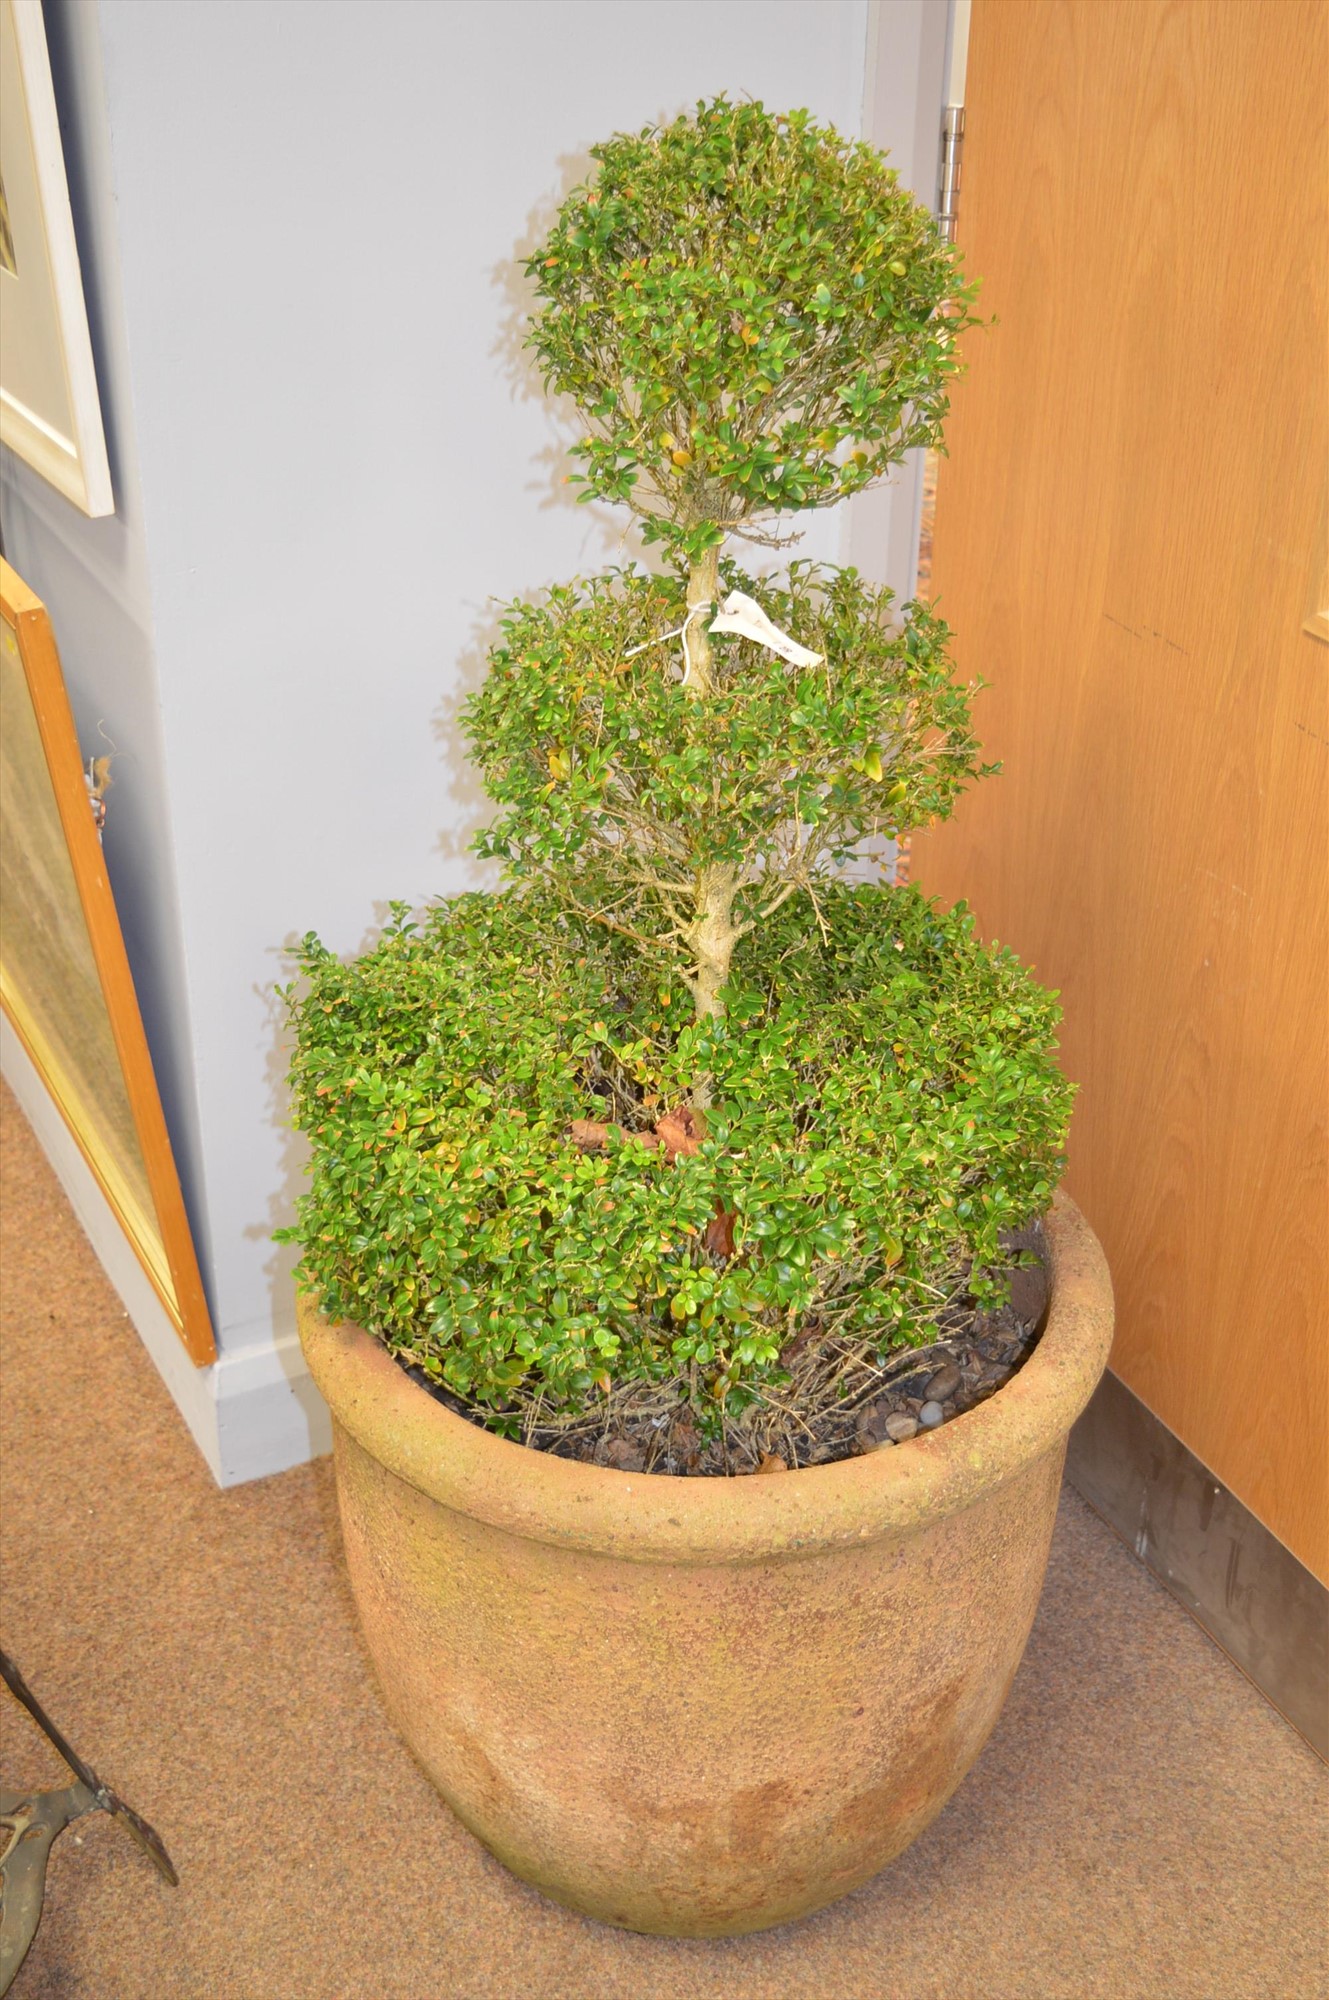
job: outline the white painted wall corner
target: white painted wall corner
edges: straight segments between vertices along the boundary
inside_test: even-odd
[[[226,1487],[283,1470],[331,1450],[330,1418],[326,1406],[310,1378],[294,1331],[223,1351],[215,1365],[195,1368],[89,1167],[9,1021],[0,1016],[0,1070],[27,1117],[99,1261],[219,1486]]]

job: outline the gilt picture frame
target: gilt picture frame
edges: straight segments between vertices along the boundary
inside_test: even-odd
[[[47,609],[6,562],[0,558],[0,1004],[61,1115],[194,1364],[204,1366],[217,1358],[212,1324]]]

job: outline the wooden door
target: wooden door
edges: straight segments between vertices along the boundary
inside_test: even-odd
[[[915,840],[914,875],[947,901],[967,895],[985,933],[1013,945],[1064,998],[1064,1065],[1082,1087],[1071,1134],[1069,1186],[1105,1242],[1120,1302],[1114,1367],[1132,1389],[1301,1560],[1327,1580],[1326,1496],[1329,1431],[1326,1163],[1328,645],[1325,624],[1326,344],[1326,109],[1329,105],[1329,18],[1320,0],[973,0],[960,243],[996,327],[970,336],[939,479],[932,587],[965,670],[992,683],[977,705],[980,737],[1005,770],[966,798],[952,822]]]

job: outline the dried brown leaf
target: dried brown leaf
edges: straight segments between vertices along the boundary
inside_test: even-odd
[[[680,1155],[689,1156],[697,1154],[706,1135],[705,1123],[700,1113],[687,1105],[670,1112],[656,1122],[655,1131],[664,1147],[667,1159],[671,1162]]]
[[[592,1151],[599,1150],[607,1146],[610,1125],[606,1122],[587,1120],[573,1120],[568,1132],[574,1144],[583,1150]]]
[[[779,1357],[779,1366],[788,1369],[822,1330],[819,1321],[811,1321],[803,1326],[781,1350]]]
[[[611,1133],[626,1141],[631,1140],[649,1150],[656,1150],[661,1143],[654,1133],[629,1132],[616,1123],[590,1120],[573,1120],[570,1125],[568,1136],[576,1146],[585,1151],[598,1151],[606,1148]]]
[[[708,1254],[726,1259],[731,1258],[735,1252],[734,1227],[735,1215],[727,1211],[717,1202],[716,1211],[707,1227],[704,1238],[704,1248]]]

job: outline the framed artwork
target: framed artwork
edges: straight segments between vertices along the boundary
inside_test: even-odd
[[[0,1004],[49,1091],[194,1363],[202,1366],[217,1358],[212,1326],[104,859],[99,833],[47,611],[7,563],[0,559]]]
[[[114,503],[43,19],[41,0],[0,0],[0,439],[90,517],[113,513]]]

